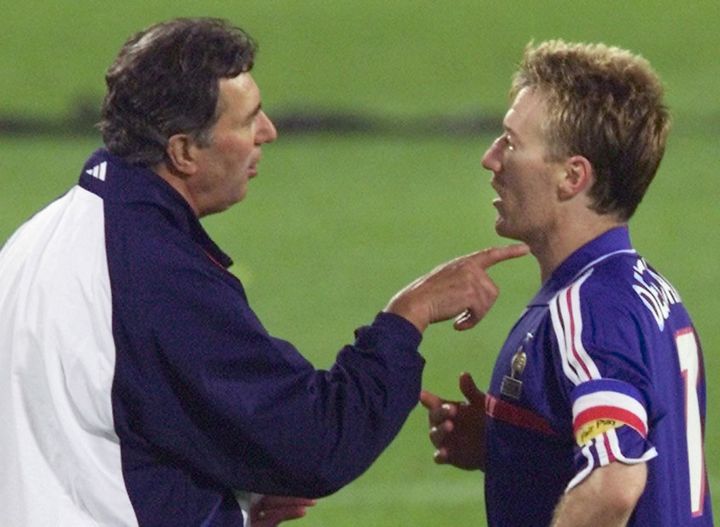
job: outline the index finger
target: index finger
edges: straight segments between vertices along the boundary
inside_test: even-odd
[[[506,260],[523,256],[529,253],[529,247],[525,244],[520,243],[499,247],[493,247],[478,252],[470,256],[477,261],[484,270],[498,263]]]

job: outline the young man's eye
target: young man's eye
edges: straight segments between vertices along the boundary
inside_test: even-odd
[[[508,150],[513,151],[515,148],[513,143],[510,137],[506,134],[503,137],[503,141],[505,145]]]

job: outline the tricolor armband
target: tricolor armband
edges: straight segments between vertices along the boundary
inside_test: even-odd
[[[582,383],[575,388],[572,393],[573,430],[576,441],[579,446],[587,445],[595,438],[612,429],[628,426],[635,430],[645,440],[648,434],[647,415],[642,394],[633,386],[625,382],[612,379],[597,379]]]

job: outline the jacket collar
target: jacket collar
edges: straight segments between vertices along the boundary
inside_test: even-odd
[[[176,227],[186,233],[198,244],[211,259],[226,269],[232,265],[232,259],[215,244],[204,229],[188,203],[176,190],[156,173],[147,167],[131,164],[103,148],[96,151],[91,155],[82,168],[78,185],[99,196],[107,203],[138,204],[159,207]]]

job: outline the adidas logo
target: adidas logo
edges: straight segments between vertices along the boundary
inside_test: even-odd
[[[85,173],[94,177],[102,181],[105,181],[106,176],[107,162],[104,161],[90,169],[86,170]]]

